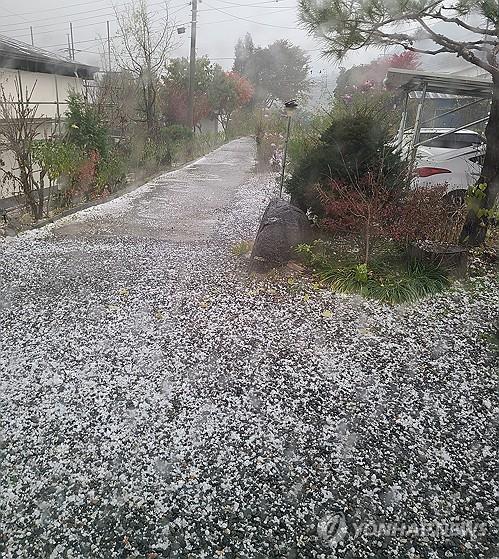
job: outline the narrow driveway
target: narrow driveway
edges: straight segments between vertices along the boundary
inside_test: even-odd
[[[252,238],[273,187],[271,179],[253,174],[254,146],[250,139],[234,141],[185,169],[165,174],[131,194],[64,219],[49,227],[0,243],[0,558],[5,559],[196,558],[221,557],[237,559],[362,557],[494,557],[497,401],[495,364],[486,337],[497,308],[495,279],[487,278],[415,305],[392,308],[355,297],[338,297],[305,284],[247,277],[245,260],[231,254],[234,243]],[[470,535],[437,527],[469,521]],[[398,532],[386,535],[378,531],[382,522],[397,522]],[[428,536],[432,521],[439,530]]]

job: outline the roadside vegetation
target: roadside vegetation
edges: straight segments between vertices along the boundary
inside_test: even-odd
[[[468,209],[482,193],[479,186],[471,190],[466,205],[452,205],[446,195],[446,184],[422,187],[413,185],[409,163],[403,158],[393,142],[400,118],[399,100],[374,79],[365,87],[349,84],[345,75],[328,109],[310,115],[302,111],[294,118],[292,135],[289,142],[285,187],[293,203],[304,211],[315,226],[317,241],[297,247],[297,258],[310,270],[321,285],[340,293],[356,293],[388,303],[411,302],[450,287],[453,278],[466,274],[466,255],[458,246]],[[285,119],[274,113],[263,113],[257,136],[261,166],[280,168],[285,135]],[[417,67],[418,58],[410,56],[389,62]],[[385,67],[386,62],[378,60],[375,66]],[[494,226],[490,224],[489,237],[493,235]]]
[[[114,67],[98,75],[95,86],[88,89],[85,94],[73,93],[67,101],[67,109],[49,130],[38,116],[38,107],[31,101],[35,88],[24,91],[19,83],[16,100],[10,98],[0,85],[0,119],[4,121],[0,143],[0,152],[13,154],[15,171],[0,161],[0,180],[11,192],[14,188],[21,210],[3,218],[16,230],[44,218],[49,218],[79,204],[110,195],[133,183],[138,183],[160,171],[167,170],[207,153],[231,139],[255,134],[255,125],[264,110],[275,110],[279,102],[304,95],[308,88],[308,58],[302,49],[283,39],[263,48],[255,45],[249,34],[235,44],[235,62],[230,72],[204,55],[196,60],[193,125],[191,130],[188,107],[189,89],[189,61],[185,58],[170,58],[174,42],[172,26],[148,13],[146,3],[138,0],[116,13],[121,33],[113,46]]]

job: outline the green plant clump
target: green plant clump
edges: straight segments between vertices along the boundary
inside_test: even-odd
[[[377,256],[370,265],[356,263],[352,255],[347,255],[342,258],[334,258],[323,250],[316,251],[316,247],[308,245],[300,245],[297,250],[303,257],[306,264],[312,268],[314,273],[321,282],[331,287],[337,293],[358,294],[370,299],[374,299],[391,304],[410,303],[432,294],[440,292],[449,287],[450,282],[444,271],[437,267],[405,259],[401,254],[394,253]]]
[[[107,156],[109,148],[108,132],[102,119],[95,107],[86,102],[82,95],[72,93],[68,99],[68,108],[66,112],[66,120],[67,130],[66,141],[77,146],[87,153],[95,151],[103,158]]]
[[[349,102],[336,100],[329,115],[329,125],[318,138],[303,142],[304,151],[302,157],[295,155],[295,161],[291,164],[292,175],[285,185],[294,203],[304,210],[310,208],[319,216],[324,215],[324,208],[316,188],[317,183],[324,186],[331,180],[341,181],[351,184],[356,183],[369,172],[375,176],[383,176],[383,183],[388,190],[400,191],[404,186],[401,177],[405,175],[405,164],[390,144],[393,134],[393,114],[386,110],[384,97],[374,98],[356,98]],[[293,145],[292,153],[299,153],[298,146]]]
[[[232,249],[232,253],[236,256],[243,256],[251,251],[252,246],[250,242],[246,241],[241,241],[233,246]]]

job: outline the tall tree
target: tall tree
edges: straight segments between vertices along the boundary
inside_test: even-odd
[[[246,105],[251,101],[253,94],[253,88],[247,79],[236,72],[227,72],[220,71],[215,74],[213,82],[209,90],[209,96],[210,104],[215,112],[225,134],[227,134],[230,121],[233,114],[237,109]]]
[[[341,59],[352,49],[358,49],[370,46],[399,45],[409,51],[433,55],[452,53],[489,73],[492,79],[492,101],[490,115],[486,130],[487,146],[485,158],[479,182],[486,185],[470,209],[460,240],[474,246],[482,243],[485,238],[487,225],[494,210],[499,190],[499,3],[495,0],[392,0],[388,2],[381,0],[300,0],[300,14],[310,31],[320,36],[325,46],[325,54]],[[431,45],[427,48],[421,47],[420,39],[426,39]],[[407,24],[408,29],[403,31],[403,24]],[[467,39],[456,39],[458,35]]]
[[[162,109],[167,119],[173,122],[189,126],[188,117],[189,60],[187,58],[177,58],[171,60],[166,69],[166,73],[163,77],[162,100]],[[219,65],[211,63],[208,58],[204,56],[196,59],[195,78],[196,83],[194,101],[194,120],[195,126],[210,114],[211,109],[208,97],[208,92],[212,86],[216,74],[223,71]]]
[[[140,101],[139,108],[147,128],[148,135],[152,136],[156,133],[157,119],[157,101],[160,71],[164,68],[167,57],[172,46],[173,26],[169,24],[168,5],[165,3],[165,11],[162,17],[149,12],[146,0],[135,0],[130,4],[119,9],[115,8],[116,17],[120,31],[118,42],[113,46],[121,69],[133,75],[137,81],[140,93]]]
[[[301,48],[285,40],[279,40],[264,48],[259,47],[254,49],[246,62],[243,74],[255,86],[255,101],[270,108],[277,100],[286,101],[291,99],[304,97],[308,91],[310,86],[308,77],[309,71],[309,58]]]
[[[13,155],[17,170],[13,169],[11,165],[6,165],[4,161],[0,160],[0,171],[2,175],[2,183],[8,183],[14,186],[24,196],[27,205],[34,219],[39,219],[43,216],[44,204],[44,191],[43,176],[36,172],[36,162],[33,157],[33,148],[41,132],[44,121],[39,118],[38,105],[31,102],[36,83],[31,88],[23,87],[20,76],[15,78],[14,84],[15,94],[6,92],[4,86],[0,83],[0,119],[2,123],[0,130],[0,152],[9,153]]]
[[[233,67],[233,71],[234,71],[240,74],[245,74],[246,66],[253,53],[255,49],[252,37],[250,33],[246,33],[245,38],[240,38],[236,44],[235,49],[235,57]]]

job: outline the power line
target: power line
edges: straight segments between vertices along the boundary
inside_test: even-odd
[[[229,13],[219,8],[214,7],[209,4],[205,2],[205,5],[213,9],[231,17],[231,18],[240,20],[259,25],[276,28],[283,29],[292,30],[296,30],[296,27],[289,27],[270,24],[256,21]]]
[[[116,13],[114,10],[109,13],[101,13],[94,15],[89,15],[86,17],[75,19],[73,16],[95,12],[99,12],[110,9],[109,7],[99,8],[68,14],[64,14],[55,17],[67,20],[68,22],[70,18],[72,22],[84,21],[99,17],[116,17]],[[34,21],[27,21],[27,23],[33,23],[37,24],[37,28],[43,28],[61,25],[63,22],[54,22],[54,16],[46,18],[38,18]],[[11,33],[12,32],[27,30],[30,27],[24,27],[14,28],[10,25],[1,25],[0,29],[7,27]],[[168,8],[175,8],[179,7],[180,9],[173,12],[168,15],[173,15],[182,9],[183,9],[190,4],[186,3],[172,5]],[[165,6],[164,2],[155,2],[149,4],[148,7],[153,6]],[[37,22],[49,20],[53,23],[39,24]],[[128,4],[121,4],[116,6],[116,8],[126,7]]]
[[[43,18],[38,17],[34,20],[29,20],[25,19],[26,23],[36,24],[36,29],[58,26],[63,22],[55,21],[54,23],[54,19],[70,20],[74,23],[100,17],[112,17],[116,15],[115,11],[109,12],[110,7],[106,7],[96,8],[89,10],[76,12]],[[277,0],[268,0],[252,4],[245,5],[246,8],[256,7],[267,8],[273,8],[267,4],[275,4]],[[9,32],[13,32],[29,30],[29,27],[12,27],[12,24],[0,25],[0,29],[4,28],[8,28]],[[189,6],[189,2],[179,4],[173,4],[167,8],[179,8],[181,9],[174,11],[171,15]],[[164,2],[154,2],[148,4],[148,7],[157,6],[165,6]],[[199,10],[205,12],[219,10],[218,8],[211,8]],[[129,4],[124,4],[116,5],[115,8],[125,7]],[[234,9],[242,5],[234,5],[225,9]],[[84,15],[87,17],[77,18],[74,17],[80,15]],[[287,5],[279,8],[282,9],[288,9]],[[44,21],[50,21],[50,23],[38,23]],[[294,7],[289,7],[289,9],[294,9]],[[106,12],[104,13],[97,13],[98,12]]]
[[[253,4],[248,4],[244,5],[231,3],[229,6],[224,9],[245,8],[259,7],[261,8],[274,9],[275,7],[277,11],[279,10],[296,9],[296,6],[280,6],[276,7],[275,5],[277,1],[283,1],[281,0],[269,0]],[[207,12],[216,10],[220,12],[220,8],[210,7],[210,8],[198,10],[198,12]],[[267,5],[271,3],[273,5]],[[224,1],[220,0],[218,1]]]
[[[91,22],[86,24],[82,24],[78,25],[78,29],[89,27],[94,27],[98,25],[104,25],[110,20],[117,21],[116,15],[113,17],[107,19],[109,20],[104,20],[97,22]],[[65,32],[61,28],[38,32],[37,33],[38,37],[40,35],[54,34],[59,32],[61,33]],[[180,8],[181,9],[176,10],[169,15],[172,16],[176,14],[186,7],[187,3]],[[156,15],[160,13],[160,11],[156,11],[154,12],[149,12],[148,15],[152,16]],[[180,24],[175,23],[168,27],[174,29]],[[20,35],[22,36],[17,36],[17,38],[28,37],[28,35]],[[82,20],[72,20],[73,22]],[[93,17],[99,17],[98,15]],[[84,19],[89,19],[88,17]]]

